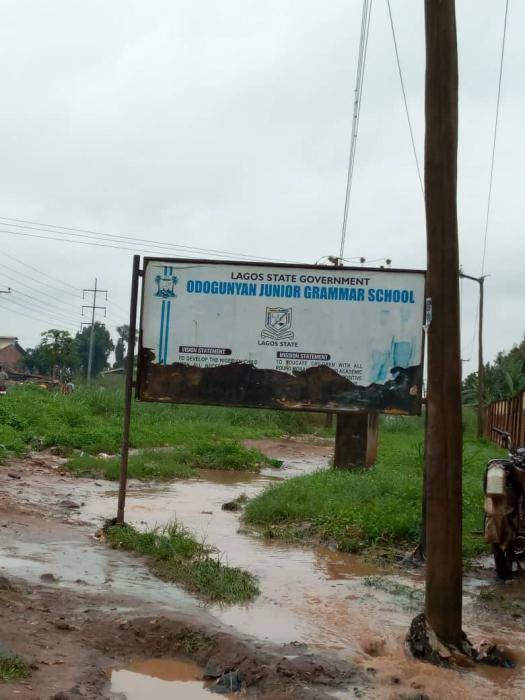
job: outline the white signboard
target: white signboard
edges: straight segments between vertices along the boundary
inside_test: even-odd
[[[372,410],[418,414],[420,407],[422,372],[422,330],[425,296],[425,272],[357,268],[303,267],[203,261],[146,259],[144,272],[139,367],[139,399],[318,410]]]

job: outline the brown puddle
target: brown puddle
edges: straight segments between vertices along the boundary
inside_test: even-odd
[[[113,694],[120,694],[128,700],[192,700],[211,699],[210,685],[202,680],[202,669],[194,663],[185,660],[161,659],[136,661],[125,669],[111,671],[111,690]],[[233,698],[233,694],[222,695],[220,697]]]

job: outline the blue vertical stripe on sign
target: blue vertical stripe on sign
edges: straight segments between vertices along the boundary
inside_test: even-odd
[[[164,342],[164,364],[167,364],[168,352],[169,331],[170,325],[171,301],[167,301],[166,325],[165,329]]]
[[[168,355],[169,333],[170,327],[171,305],[171,300],[167,300],[166,305],[165,327],[164,330],[164,341],[163,356],[164,364],[167,364],[168,360]],[[173,267],[166,267],[166,275],[173,275]]]
[[[158,361],[161,365],[163,361],[163,341],[164,327],[165,307],[166,303],[164,299],[162,302],[160,329],[159,342]]]

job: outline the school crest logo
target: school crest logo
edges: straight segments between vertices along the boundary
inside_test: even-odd
[[[266,307],[265,322],[265,328],[261,333],[261,337],[275,340],[294,339],[294,334],[292,328],[292,308]]]
[[[157,286],[157,290],[154,294],[154,296],[164,299],[177,297],[174,291],[174,287],[177,283],[179,279],[175,276],[171,275],[159,275],[161,274],[155,276],[155,282]]]

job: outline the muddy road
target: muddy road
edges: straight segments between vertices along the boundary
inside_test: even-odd
[[[456,670],[439,669],[407,659],[402,644],[411,619],[422,608],[422,572],[379,568],[358,557],[336,552],[327,547],[300,547],[258,537],[242,528],[239,513],[222,510],[221,505],[245,493],[249,498],[273,482],[327,466],[332,447],[329,441],[265,441],[249,443],[284,462],[282,469],[265,469],[259,474],[201,470],[198,478],[161,484],[130,482],[125,519],[138,527],[169,522],[175,517],[209,544],[217,547],[229,565],[244,567],[259,577],[261,594],[253,603],[240,605],[209,605],[150,574],[140,558],[110,549],[94,535],[105,518],[116,515],[116,485],[99,480],[75,479],[62,471],[60,459],[47,454],[14,461],[0,472],[0,575],[7,576],[9,590],[0,590],[2,625],[0,643],[30,659],[34,665],[32,678],[23,684],[0,685],[0,697],[47,698],[61,692],[72,697],[184,698],[213,697],[201,678],[207,663],[219,670],[240,670],[248,683],[248,697],[428,698],[525,698],[524,580],[518,579],[504,586],[493,585],[492,571],[480,565],[465,577],[465,629],[474,643],[486,638],[503,644],[517,665],[513,670],[479,666]]]

